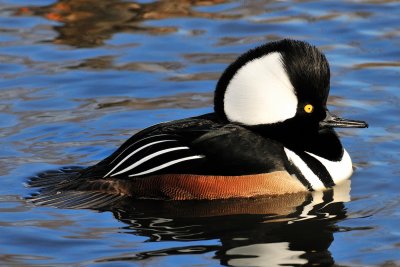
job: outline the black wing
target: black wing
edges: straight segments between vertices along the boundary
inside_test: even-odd
[[[213,175],[241,175],[263,173],[280,170],[285,170],[285,156],[282,144],[267,139],[256,133],[239,125],[218,123],[215,118],[203,116],[157,125],[136,134],[107,159],[95,166],[84,175],[90,177],[113,178],[125,179],[150,175],[179,173]]]
[[[110,156],[98,164],[87,169],[82,175],[83,177],[108,178],[117,178],[121,179],[151,175],[162,173],[191,173],[205,164],[206,160],[206,155],[199,149],[192,145],[193,141],[204,134],[224,126],[214,121],[213,117],[209,115],[202,116],[159,124],[148,128],[134,135],[128,140],[116,151]]]

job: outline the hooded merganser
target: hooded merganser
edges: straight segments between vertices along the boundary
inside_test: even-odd
[[[214,101],[215,111],[205,115],[154,125],[135,134],[110,156],[93,166],[78,170],[66,170],[54,173],[45,173],[31,180],[31,186],[42,188],[41,194],[33,199],[37,204],[56,204],[93,201],[97,203],[109,202],[120,196],[178,200],[242,198],[277,195],[327,189],[350,177],[353,171],[350,157],[332,127],[347,127],[364,128],[369,126],[364,122],[339,118],[330,114],[326,106],[330,85],[330,70],[325,56],[315,47],[304,42],[285,39],[260,46],[242,55],[226,69],[217,83]]]

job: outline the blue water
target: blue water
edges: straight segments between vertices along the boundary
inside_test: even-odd
[[[324,265],[351,266],[400,266],[400,260],[400,128],[399,124],[400,104],[399,76],[400,72],[400,3],[396,1],[193,1],[41,0],[29,1],[1,0],[0,8],[0,266],[126,266],[278,266]],[[217,79],[226,66],[240,54],[261,43],[286,37],[308,41],[323,50],[330,62],[332,75],[329,108],[344,117],[369,121],[370,128],[357,130],[339,130],[343,142],[352,157],[356,170],[350,182],[329,193],[271,199],[183,203],[141,201],[125,204],[115,211],[71,210],[32,206],[23,199],[33,191],[23,185],[27,178],[41,171],[69,166],[88,166],[107,156],[134,132],[156,123],[201,114],[212,110],[212,94]]]

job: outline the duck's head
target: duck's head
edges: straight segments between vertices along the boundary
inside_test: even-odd
[[[350,127],[363,128],[368,126],[362,121],[348,120],[333,116],[328,110],[326,105],[330,87],[330,74],[329,65],[324,55],[315,47],[304,42],[284,39],[280,41],[268,43],[249,51],[241,56],[226,69],[217,84],[215,95],[215,111],[222,118],[230,122],[250,127],[258,127],[294,130],[301,132],[318,132],[321,128],[340,127]]]

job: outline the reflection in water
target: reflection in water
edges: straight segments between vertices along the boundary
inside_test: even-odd
[[[161,26],[155,27],[143,25],[143,22],[147,20],[154,20],[179,17],[224,18],[228,16],[215,13],[208,13],[195,11],[193,7],[200,6],[205,6],[223,3],[226,0],[177,0],[159,1],[147,3],[127,2],[119,0],[61,0],[56,3],[51,5],[38,7],[23,7],[18,9],[16,15],[38,15],[54,21],[61,22],[62,24],[53,28],[60,34],[53,42],[57,44],[65,44],[80,47],[92,47],[101,45],[115,33],[130,32],[138,33],[161,34],[175,32],[179,29],[175,27]]]
[[[329,191],[297,194],[271,198],[242,199],[214,201],[172,201],[138,200],[127,199],[106,209],[112,211],[116,219],[126,224],[125,232],[148,237],[150,242],[165,241],[183,241],[220,240],[220,245],[195,245],[172,247],[166,249],[149,251],[138,253],[126,253],[111,257],[99,259],[100,262],[139,260],[157,256],[192,254],[214,252],[222,264],[236,266],[266,266],[306,264],[330,265],[335,262],[329,250],[335,232],[339,230],[335,223],[347,217],[343,202],[350,201],[350,180]]]

